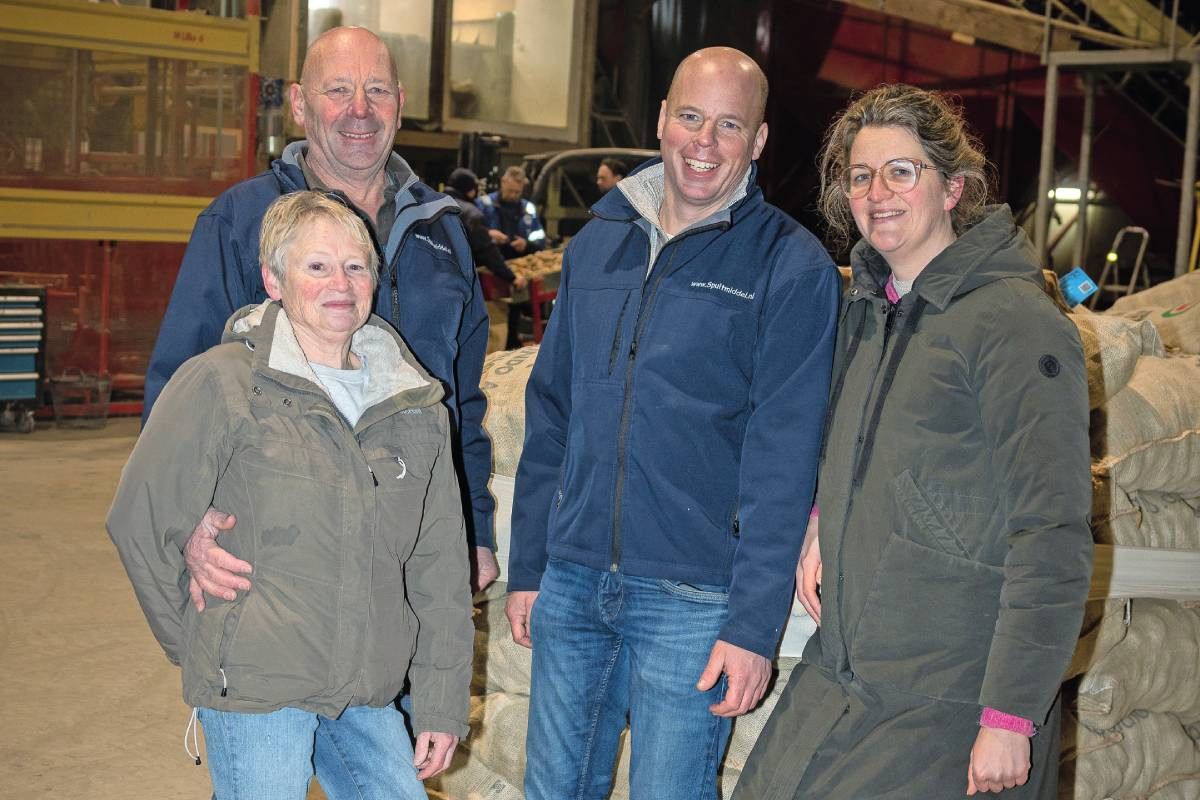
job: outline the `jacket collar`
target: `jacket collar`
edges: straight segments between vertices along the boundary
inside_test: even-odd
[[[279,160],[300,169],[305,177],[305,183],[311,188],[321,190],[328,189],[315,180],[315,174],[304,162],[308,148],[308,141],[300,140],[286,146]],[[408,189],[419,182],[415,173],[403,158],[392,151],[385,169],[387,180],[398,192]]]
[[[436,191],[419,180],[407,163],[398,155],[392,152],[387,167],[390,180],[394,180],[396,216],[387,243],[381,243],[385,265],[391,264],[406,234],[414,225],[432,222],[446,213],[461,214],[461,209],[456,201],[445,194]],[[288,192],[309,188],[299,162],[308,145],[304,139],[288,145],[279,159],[271,165],[281,185]]]
[[[985,216],[929,262],[916,279],[912,292],[939,310],[945,310],[952,300],[981,286],[1003,278],[1016,277],[1033,281],[1041,286],[1041,278],[1031,244],[1023,231],[1015,226],[1009,206],[997,205],[985,209]],[[891,270],[884,257],[864,240],[860,240],[851,252],[852,286],[867,294],[881,295]]]
[[[278,301],[267,300],[260,304],[244,307],[231,316],[226,326],[222,342],[241,342],[253,352],[251,368],[255,373],[266,376],[291,389],[327,396],[322,384],[313,371],[296,337],[293,326]],[[365,356],[370,366],[364,404],[367,410],[391,400],[396,409],[433,405],[444,397],[444,387],[422,368],[406,345],[382,319],[372,314],[367,323],[352,335],[351,350]]]
[[[643,218],[658,228],[658,214],[663,195],[664,171],[662,159],[658,157],[647,161],[632,172],[591,207],[591,213],[598,217],[612,221],[633,222]],[[710,226],[714,224],[732,224],[736,216],[753,202],[761,198],[761,190],[757,184],[757,162],[752,162],[743,185],[726,206],[708,218],[685,229]]]

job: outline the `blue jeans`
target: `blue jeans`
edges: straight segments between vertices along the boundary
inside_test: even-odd
[[[337,720],[289,707],[265,714],[226,712],[203,708],[197,710],[203,728],[214,800],[305,800],[314,769],[328,800],[427,800],[427,795],[413,765],[413,748],[402,714],[393,706],[381,708],[355,706],[347,708]]]
[[[719,701],[725,690],[724,677],[707,693],[694,689],[727,614],[727,588],[599,571],[552,558],[543,576],[530,619],[533,659],[524,787],[526,800],[603,800],[611,787],[619,736],[629,718],[631,747],[630,800],[705,800],[716,797],[716,773],[729,733],[731,720],[711,715],[708,706]]]

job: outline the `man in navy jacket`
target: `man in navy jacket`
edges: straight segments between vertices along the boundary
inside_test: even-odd
[[[518,258],[541,250],[546,244],[545,233],[533,203],[522,196],[529,181],[523,167],[513,166],[507,169],[500,178],[500,190],[478,196],[475,201],[483,214],[491,235],[506,259]]]
[[[766,141],[766,78],[750,58],[727,47],[696,51],[679,66],[658,119],[662,158],[631,174],[592,208],[593,216],[565,252],[559,297],[527,389],[526,439],[516,481],[506,613],[516,642],[534,648],[525,790],[528,800],[606,797],[620,732],[628,716],[633,744],[630,797],[715,798],[715,776],[733,718],[753,708],[763,696],[790,601],[794,570],[813,496],[840,291],[840,277],[819,241],[790,217],[764,202],[753,166]]]
[[[381,273],[374,311],[398,329],[427,370],[447,384],[446,400],[456,434],[456,462],[464,497],[475,588],[486,586],[499,574],[491,548],[493,501],[486,486],[491,468],[491,446],[481,424],[486,402],[479,385],[488,334],[488,320],[457,203],[420,182],[405,161],[391,151],[405,97],[390,53],[380,39],[363,28],[335,28],[316,39],[306,55],[301,83],[291,86],[292,118],[304,127],[309,140],[291,144],[269,170],[226,190],[197,218],[147,372],[144,420],[168,379],[185,360],[219,343],[226,319],[238,308],[266,299],[258,259],[259,227],[267,206],[280,195],[303,189],[324,189],[336,193],[362,217],[373,234],[381,254]],[[202,610],[205,593],[230,600],[249,587],[250,564],[234,558],[216,544],[217,535],[235,529],[236,519],[211,508],[184,545],[194,603]]]

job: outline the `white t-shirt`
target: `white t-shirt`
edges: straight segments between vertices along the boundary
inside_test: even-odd
[[[353,428],[363,414],[366,389],[368,382],[368,367],[366,357],[360,354],[356,354],[361,364],[360,368],[347,370],[331,368],[314,362],[309,362],[312,369],[326,390],[334,404]]]

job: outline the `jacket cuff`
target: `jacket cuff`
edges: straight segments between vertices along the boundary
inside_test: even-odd
[[[447,733],[458,737],[461,742],[467,738],[469,731],[469,726],[461,721],[433,714],[428,715],[414,716],[412,724],[414,733],[418,735],[423,732],[440,733]]]
[[[1037,729],[1033,722],[1025,718],[1005,713],[993,708],[985,707],[980,715],[979,726],[1007,730],[1030,738],[1037,733]]]
[[[491,550],[495,551],[494,534],[494,512],[490,511],[485,512],[474,510],[468,525],[466,533],[467,544],[472,548],[485,547]]]

